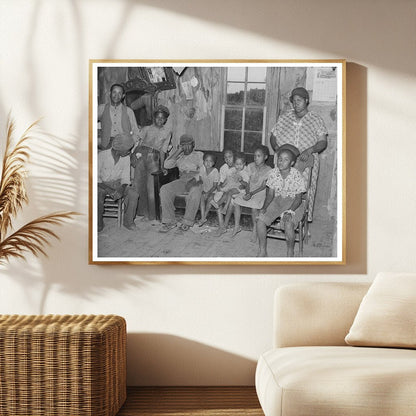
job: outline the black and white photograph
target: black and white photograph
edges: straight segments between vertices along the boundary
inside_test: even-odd
[[[287,61],[144,61],[120,60],[114,61],[90,60],[90,219],[90,263],[184,264],[345,264],[345,60]]]

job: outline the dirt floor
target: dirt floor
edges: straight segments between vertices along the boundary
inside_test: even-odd
[[[189,257],[214,258],[247,258],[256,257],[259,243],[250,241],[251,233],[251,218],[247,216],[242,217],[242,231],[233,237],[232,232],[233,223],[227,232],[219,237],[214,236],[219,224],[213,212],[209,217],[208,223],[201,227],[195,226],[185,232],[175,227],[167,233],[160,233],[159,229],[161,225],[158,221],[146,221],[136,217],[136,230],[132,231],[118,227],[116,219],[112,218],[104,218],[105,228],[98,236],[98,257],[125,258],[185,258]],[[309,227],[309,240],[304,246],[303,257],[328,257],[335,256],[333,252],[333,232],[335,228],[333,222],[329,221],[324,222],[317,219]],[[282,258],[286,256],[286,241],[268,238],[268,257]],[[299,256],[299,246],[296,242],[295,249],[295,256]],[[176,217],[180,220],[182,212],[178,212]]]

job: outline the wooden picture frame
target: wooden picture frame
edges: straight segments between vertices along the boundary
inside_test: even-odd
[[[345,99],[346,61],[340,60],[116,60],[90,60],[89,119],[89,260],[90,264],[275,264],[329,264],[340,265],[346,262],[345,235]],[[208,214],[208,221],[200,226],[192,222],[200,220],[201,212],[189,215],[189,200],[196,196],[178,196],[173,198],[174,220],[166,198],[181,174],[181,181],[187,174],[176,160],[184,157],[184,153],[176,153],[191,136],[194,143],[193,154],[200,158],[209,152],[217,170],[224,164],[224,149],[232,149],[237,156],[245,158],[250,185],[240,191],[250,195],[230,198],[233,213],[241,212],[240,221],[230,219],[231,230],[218,232],[220,216],[215,209]],[[131,159],[130,174],[131,184],[123,189],[137,196],[139,207],[136,214],[141,214],[140,200],[145,205],[144,214],[156,217],[152,220],[132,215],[128,197],[115,201],[101,223],[103,183],[102,159],[116,153],[112,148],[117,132],[124,129],[128,141],[132,138],[133,148],[127,158]],[[300,198],[300,206],[293,215],[292,204],[283,211],[288,214],[269,227],[270,217],[280,208],[268,207],[266,212],[241,208],[240,202],[247,197],[251,203],[261,204],[251,193],[257,172],[268,193],[272,188],[279,198]],[[291,176],[297,168],[307,192],[294,191],[276,167],[277,157],[273,150],[296,142],[299,152],[296,163],[289,161]],[[262,251],[264,244],[249,241],[255,227],[263,240],[263,223],[266,228],[267,258]],[[111,86],[117,83],[125,101],[112,107]],[[287,239],[290,220],[295,224],[295,241],[293,257]],[[165,125],[157,127],[154,115],[156,110],[168,117]],[[259,153],[270,153],[263,164],[256,165],[253,157]],[[120,110],[117,128],[113,124],[112,108]],[[133,219],[136,226],[125,228],[122,223]],[[160,162],[162,149],[165,156],[164,166],[155,164]],[[133,159],[143,167],[140,175]],[[163,140],[158,138],[159,129],[164,132]],[[280,200],[274,198],[273,203],[280,207]],[[108,142],[106,150],[100,147],[103,142]],[[196,182],[203,178],[195,172]],[[289,159],[295,150],[289,147]],[[126,114],[135,118],[127,122]],[[126,170],[127,159],[122,159]],[[132,128],[135,120],[138,128]],[[273,171],[273,179],[267,179]]]

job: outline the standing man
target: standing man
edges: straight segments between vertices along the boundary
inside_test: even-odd
[[[123,223],[124,227],[130,230],[135,230],[134,218],[135,218],[139,195],[130,184],[130,152],[134,145],[132,137],[128,134],[120,134],[115,136],[112,142],[112,148],[102,151],[98,153],[98,215],[98,232],[102,231],[104,227],[103,219],[104,207],[104,202],[106,195],[110,195],[116,201],[124,197],[124,202],[126,205]]]
[[[112,141],[117,134],[130,134],[137,143],[139,131],[133,110],[122,103],[125,97],[125,92],[124,87],[120,84],[113,84],[110,89],[110,103],[104,104],[100,104],[98,107],[98,119],[101,123],[101,142],[98,147],[102,150],[110,149]]]

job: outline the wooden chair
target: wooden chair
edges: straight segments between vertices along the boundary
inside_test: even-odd
[[[301,219],[295,229],[295,244],[299,243],[299,255],[303,256],[304,243],[307,244],[310,235],[309,228],[309,223],[312,222],[312,218],[315,195],[319,166],[314,159],[318,156],[311,155],[307,162],[303,163],[299,162],[294,166],[298,168],[305,178],[307,185],[307,191],[302,198],[302,202],[304,209],[304,213]],[[283,240],[286,240],[285,231],[280,228],[280,224],[281,218],[279,217],[268,227],[267,234],[267,238]]]
[[[116,201],[109,195],[108,194],[105,198],[104,205],[104,212],[103,217],[117,218],[117,223],[119,228],[120,228],[123,220],[124,212],[124,198],[121,198]]]

